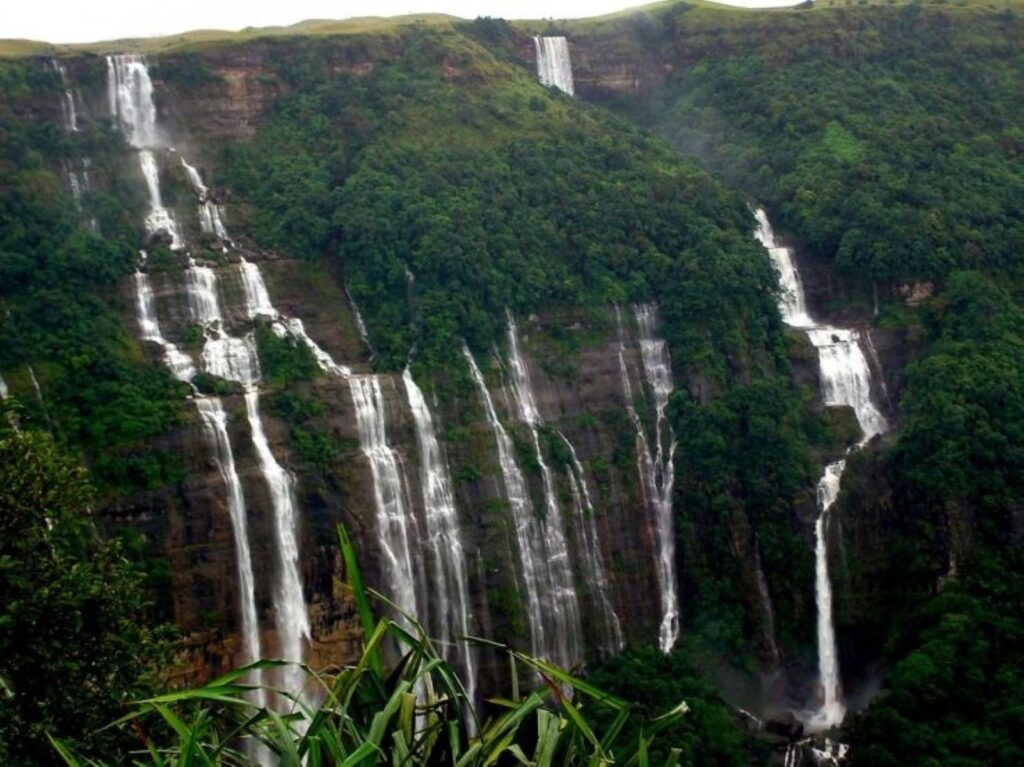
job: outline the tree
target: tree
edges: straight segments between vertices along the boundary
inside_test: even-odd
[[[52,765],[55,757],[45,733],[59,732],[64,738],[114,753],[126,736],[118,731],[94,732],[122,713],[122,703],[155,687],[150,672],[164,657],[160,632],[147,627],[140,572],[126,560],[117,544],[101,540],[90,516],[91,489],[84,471],[60,452],[47,436],[23,432],[0,440],[0,635],[0,674],[3,696],[0,700],[0,762],[21,765]]]

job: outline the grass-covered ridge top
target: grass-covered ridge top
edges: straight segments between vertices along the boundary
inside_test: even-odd
[[[450,27],[470,20],[442,13],[423,13],[388,17],[369,16],[340,19],[309,19],[287,26],[249,27],[237,30],[199,29],[152,37],[124,38],[85,43],[61,44],[25,39],[0,39],[0,58],[15,58],[46,55],[55,56],[89,53],[129,52],[151,54],[176,52],[237,44],[271,38],[309,37],[396,34],[406,27]],[[699,20],[712,25],[742,22],[752,17],[771,18],[815,10],[855,10],[867,12],[870,7],[887,7],[913,4],[940,7],[945,11],[959,13],[974,12],[1019,11],[1024,5],[1020,0],[910,0],[818,0],[809,5],[763,8],[747,8],[704,0],[665,0],[661,2],[631,6],[605,15],[571,19],[522,19],[511,22],[515,27],[530,34],[550,33],[555,29],[560,33],[589,33],[612,31],[620,24],[648,16],[686,12],[690,21]]]

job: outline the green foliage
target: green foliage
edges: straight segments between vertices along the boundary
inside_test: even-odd
[[[648,754],[652,765],[666,764],[670,750],[677,749],[680,753],[679,764],[685,767],[742,767],[752,763],[746,751],[746,739],[736,724],[727,706],[701,679],[687,657],[686,650],[679,646],[667,655],[651,645],[630,648],[596,667],[586,678],[594,685],[630,703],[641,716],[625,725],[615,740],[615,752],[624,756],[637,741],[641,722],[675,706],[685,699],[688,709],[687,714],[661,732],[657,742]],[[599,732],[612,723],[611,712],[597,712],[593,723]]]
[[[274,387],[282,387],[295,382],[309,380],[320,375],[320,370],[315,359],[309,349],[302,343],[291,335],[279,337],[268,324],[259,324],[256,329],[256,342],[263,378],[265,382]]]
[[[703,643],[719,652],[726,649],[739,659],[747,656],[759,617],[743,613],[744,588],[733,552],[737,518],[741,518],[756,531],[762,561],[781,621],[778,628],[786,640],[800,640],[811,635],[807,612],[802,625],[792,625],[800,610],[793,600],[811,592],[812,560],[803,538],[797,534],[793,502],[802,489],[814,486],[816,466],[809,455],[807,423],[815,420],[803,414],[806,405],[784,380],[776,378],[739,386],[706,405],[696,404],[681,394],[673,396],[670,413],[676,433],[685,436],[677,446],[677,522],[683,539],[698,538],[700,546],[692,555],[682,578],[695,603],[692,622]]]
[[[82,747],[117,754],[131,742],[125,732],[98,729],[120,713],[124,699],[152,693],[156,689],[148,674],[166,660],[158,633],[149,627],[149,607],[143,600],[141,573],[127,561],[121,547],[98,538],[88,511],[95,498],[83,472],[42,435],[28,432],[0,439],[0,623],[0,675],[6,692],[0,699],[0,762],[22,765],[52,765],[55,759],[46,741],[47,733],[57,733]]]
[[[1024,638],[1024,562],[1019,549],[1011,549],[1001,556],[985,555],[962,585],[950,584],[946,591],[918,611],[894,642],[896,659],[887,692],[853,723],[851,767],[895,767],[911,763],[934,767],[949,765],[972,767],[994,764],[1018,764],[1024,762],[1024,739],[1020,730],[1021,690],[1024,685],[1024,664],[1020,651]]]
[[[114,165],[124,143],[111,131],[85,130],[71,136],[55,125],[35,122],[32,99],[45,98],[57,103],[62,93],[51,71],[42,79],[34,66],[4,62],[0,66],[0,178],[0,252],[0,358],[6,378],[15,380],[14,371],[32,365],[42,388],[43,406],[37,405],[33,387],[11,387],[21,404],[25,427],[47,428],[72,451],[84,454],[97,485],[107,493],[159,486],[174,479],[178,469],[168,457],[148,445],[180,420],[184,389],[162,368],[142,365],[137,347],[130,341],[110,295],[115,284],[134,269],[139,230],[128,222],[142,220],[135,188],[110,187],[82,199],[86,214],[96,216],[104,236],[91,232],[76,208],[60,174],[60,161],[87,149],[94,162],[94,173]],[[22,90],[30,82],[35,90]]]
[[[155,67],[151,67],[151,74],[161,81],[179,89],[197,89],[221,83],[221,79],[215,71],[211,69],[202,56],[196,53],[180,53],[172,56],[160,57]]]
[[[896,457],[901,491],[917,515],[939,522],[952,507],[972,515],[985,544],[1000,545],[1013,528],[1013,515],[1024,494],[1024,309],[993,281],[977,273],[957,273],[951,280],[933,319],[934,342],[927,356],[907,369],[907,390],[901,403],[905,424]]]
[[[226,396],[234,394],[239,394],[243,391],[241,385],[235,382],[224,379],[203,371],[195,375],[192,380],[192,384],[203,394],[219,396]]]
[[[229,146],[224,163],[232,189],[255,209],[251,232],[265,244],[311,259],[339,250],[349,287],[363,311],[381,369],[400,369],[413,347],[419,360],[435,365],[456,357],[463,338],[476,350],[487,349],[503,336],[506,307],[520,315],[554,305],[588,306],[660,298],[672,342],[685,366],[713,365],[724,376],[730,365],[718,357],[729,353],[740,367],[749,363],[750,347],[777,344],[774,277],[763,254],[749,236],[749,214],[743,202],[655,141],[597,111],[548,92],[517,67],[504,64],[462,35],[423,30],[408,34],[401,55],[363,75],[323,77],[323,64],[292,55],[278,75],[291,85],[254,141]],[[481,22],[470,27],[486,37],[501,33],[502,24]]]
[[[375,620],[349,538],[342,532],[341,545],[364,633],[362,656],[330,676],[307,670],[307,688],[300,696],[286,690],[272,696],[290,702],[291,714],[253,706],[246,678],[256,669],[270,671],[285,664],[266,660],[231,672],[200,688],[164,694],[137,702],[113,728],[113,733],[143,732],[145,749],[133,754],[132,764],[161,766],[166,764],[255,765],[261,752],[284,767],[304,765],[455,764],[466,767],[519,763],[538,767],[649,764],[647,751],[691,712],[678,698],[666,712],[650,705],[638,711],[624,700],[547,663],[492,643],[483,643],[507,655],[512,671],[511,698],[491,700],[493,713],[484,720],[467,699],[463,683],[413,618]],[[115,764],[126,752],[100,753],[95,761],[79,757],[67,743],[55,738],[52,743],[68,767]],[[398,648],[401,659],[391,670],[382,661],[388,646]],[[678,756],[663,748],[665,766],[677,764]],[[626,725],[630,727],[628,741],[618,740]],[[703,703],[699,709],[702,723],[707,717]]]
[[[793,232],[814,252],[834,258],[840,272],[861,284],[943,278],[955,269],[977,268],[1021,275],[1024,238],[1024,138],[1024,104],[1016,95],[1024,70],[1024,55],[1018,43],[1024,27],[1019,18],[1004,20],[994,13],[952,13],[915,3],[898,8],[871,8],[869,13],[816,12],[803,14],[798,25],[793,14],[764,14],[707,34],[708,19],[666,10],[668,28],[675,30],[675,50],[686,51],[686,66],[678,66],[663,88],[626,107],[663,133],[679,149],[697,156],[770,207],[781,228]]]

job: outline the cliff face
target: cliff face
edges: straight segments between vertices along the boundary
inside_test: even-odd
[[[581,566],[592,525],[607,572],[609,600],[628,643],[654,643],[660,622],[657,533],[640,476],[637,433],[627,408],[634,404],[648,441],[655,430],[654,395],[644,371],[636,322],[625,309],[621,354],[633,399],[627,399],[620,364],[620,338],[611,306],[585,311],[552,310],[519,320],[519,340],[540,418],[543,452],[552,469],[580,606],[586,659],[595,659],[609,650],[603,603]],[[268,252],[249,237],[248,212],[233,204],[232,190],[217,181],[226,143],[252,137],[271,114],[274,100],[289,88],[281,57],[327,72],[365,73],[398,54],[397,40],[357,37],[350,42],[311,42],[307,51],[268,40],[150,58],[159,123],[175,151],[161,152],[160,173],[164,194],[196,256],[215,270],[226,331],[239,336],[256,329],[245,308],[239,257],[259,266],[276,311],[302,321],[312,341],[357,375],[371,375],[373,365],[345,291],[345,274]],[[322,374],[307,380],[260,384],[262,418],[272,454],[294,476],[299,521],[299,573],[312,624],[307,659],[313,666],[344,663],[357,655],[361,635],[334,530],[341,523],[354,536],[369,586],[388,593],[387,556],[382,546],[373,475],[360,439],[350,382],[336,375]],[[170,568],[170,611],[188,639],[181,676],[193,680],[212,676],[240,662],[241,650],[238,548],[231,526],[225,484],[193,402],[185,402],[186,426],[166,436],[165,448],[180,459],[183,481],[152,494],[122,500],[106,513],[112,527],[132,527],[147,533]],[[477,392],[467,388],[452,397],[452,379],[442,373],[437,380],[420,380],[450,469],[467,567],[473,633],[529,647],[522,568],[496,440]],[[695,523],[681,539],[674,562],[683,579],[694,563],[728,570],[741,585],[755,666],[766,670],[804,662],[803,649],[777,637],[774,601],[760,557],[757,533],[742,509],[735,509],[714,532]],[[255,450],[244,399],[237,391],[222,396],[238,473],[245,497],[263,655],[274,656],[282,646],[274,621],[274,595],[280,563],[274,541],[272,500]],[[638,56],[635,42],[611,34],[572,41],[576,83],[583,98],[657,88],[673,70],[657,44]],[[422,530],[426,513],[421,458],[408,396],[398,372],[379,373],[388,442],[400,461],[412,526]],[[531,456],[531,434],[512,401],[508,348],[476,355],[499,416],[515,443],[536,515],[545,507],[544,475]],[[166,339],[198,358],[203,341],[190,314],[183,258],[148,270],[161,327]],[[68,60],[68,78],[79,87],[83,121],[107,119],[104,61],[84,56]],[[200,228],[182,157],[200,170],[235,242],[226,255]],[[572,462],[558,448],[563,437],[575,449],[595,510],[592,518],[574,511]],[[898,395],[899,337],[878,337],[878,353],[892,397]],[[816,391],[820,385],[812,353],[795,341],[792,355],[796,380]],[[811,586],[782,600],[790,623],[806,623],[814,608]],[[792,523],[811,545],[814,516],[812,497],[793,499]],[[126,157],[122,167],[94,183],[142,186],[137,163]],[[315,413],[298,423],[279,405],[283,396],[316,403]],[[134,283],[122,287],[125,325],[139,338]],[[725,535],[731,561],[707,563],[705,537]],[[500,658],[484,657],[482,680],[495,688],[503,677]],[[715,392],[696,379],[675,384],[704,402]],[[532,67],[533,41],[523,36],[519,54]],[[162,364],[160,347],[142,344],[153,365]],[[308,451],[310,434],[330,449],[315,455]],[[683,593],[682,613],[688,620],[692,595]],[[40,118],[59,122],[58,110]]]

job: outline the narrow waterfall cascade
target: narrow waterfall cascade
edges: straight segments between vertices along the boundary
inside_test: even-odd
[[[215,462],[227,491],[227,503],[236,550],[240,600],[242,657],[237,661],[240,666],[262,658],[262,653],[255,596],[255,584],[249,540],[247,513],[241,482],[236,469],[233,452],[227,430],[227,417],[220,399],[216,397],[199,397],[195,400]],[[263,671],[256,669],[248,681],[257,688],[251,692],[251,701],[260,708],[267,704],[265,690],[259,689],[263,683]]]
[[[149,193],[150,209],[145,221],[145,227],[148,234],[155,234],[162,231],[169,234],[172,240],[171,247],[176,250],[183,248],[183,238],[179,225],[170,212],[163,204],[159,179],[159,171],[155,156],[151,150],[140,150],[138,154],[141,168]]]
[[[5,381],[1,375],[0,378],[0,400],[6,400],[10,397],[9,389]]]
[[[636,436],[637,467],[643,504],[649,518],[657,517],[660,495],[655,464],[641,419],[633,404],[633,390],[625,358],[626,338],[620,310],[616,305],[616,314],[619,338],[618,357],[622,388],[628,414],[633,425]],[[664,585],[665,574],[662,565],[663,561],[659,550],[655,554],[655,567],[659,585],[659,591],[663,617],[667,614],[667,608],[671,603],[667,595]],[[667,652],[672,648],[664,643],[661,629],[659,627],[659,647],[663,652]]]
[[[190,260],[190,265],[185,271],[186,292],[190,317],[194,322],[204,326],[211,326],[222,321],[222,313],[217,290],[218,281],[215,271],[209,267],[197,265],[194,260]]]
[[[378,376],[350,376],[349,381],[355,409],[361,448],[370,466],[373,487],[379,543],[384,577],[388,585],[388,596],[400,610],[429,625],[425,599],[419,588],[424,582],[421,565],[417,558],[419,535],[408,493],[408,487],[400,457],[388,442],[386,405]]]
[[[567,474],[576,516],[577,537],[587,570],[588,580],[603,619],[606,639],[603,648],[604,653],[609,656],[622,649],[625,644],[620,621],[612,603],[612,593],[596,523],[596,514],[589,490],[584,469],[570,440],[559,431],[559,436],[565,444],[571,457],[571,465]]]
[[[857,330],[818,325],[807,311],[804,292],[791,250],[778,243],[764,209],[759,209],[754,212],[757,223],[755,235],[767,250],[779,274],[783,292],[780,308],[784,321],[791,326],[804,329],[818,351],[823,402],[829,406],[849,406],[853,408],[862,432],[861,446],[890,427],[872,399],[872,377],[870,367],[860,345],[860,334]],[[841,460],[827,465],[817,487],[818,517],[815,527],[815,584],[817,612],[817,637],[821,696],[820,707],[806,718],[805,725],[812,731],[824,730],[842,723],[846,712],[842,689],[832,610],[832,590],[828,568],[827,533],[830,510],[838,496],[846,461]]]
[[[57,73],[64,89],[61,101],[62,120],[65,130],[72,132],[78,132],[79,130],[74,91],[69,87],[68,82],[66,68],[57,60],[55,59],[51,62],[54,69]]]
[[[361,313],[347,285],[345,285],[344,290],[356,323],[358,333],[363,344],[369,352],[371,360],[374,358],[375,352],[370,340],[367,328]]]
[[[282,658],[297,663],[304,658],[305,644],[311,640],[311,630],[299,566],[298,519],[294,498],[293,477],[281,467],[270,448],[259,413],[259,392],[251,387],[244,396],[252,440],[263,475],[269,488],[273,511],[275,539],[280,570],[273,597]],[[304,677],[302,670],[290,664],[282,669],[282,681],[285,689],[297,693],[303,685]]]
[[[273,306],[261,272],[257,265],[242,257],[239,265],[246,308],[246,314],[249,319],[264,317],[274,321],[273,330],[279,336],[291,335],[305,345],[322,371],[347,379],[352,373],[347,366],[339,364],[308,335],[301,320],[297,318],[288,318],[283,315]]]
[[[804,289],[790,249],[777,243],[770,223],[764,210],[759,208],[754,212],[757,225],[754,236],[767,250],[778,272],[782,293],[779,306],[784,320],[789,326],[801,328],[814,327],[816,323],[811,318],[807,310]]]
[[[466,557],[448,464],[438,440],[432,415],[421,390],[407,368],[403,373],[403,381],[414,421],[420,462],[420,477],[424,507],[424,547],[429,556],[433,585],[432,609],[434,633],[448,657],[455,657],[462,668],[470,702],[475,700],[476,669],[473,648],[461,639],[471,632],[472,621]]]
[[[529,427],[537,461],[541,471],[546,510],[544,518],[540,521],[547,569],[550,581],[552,604],[548,611],[553,623],[553,637],[558,661],[567,668],[582,658],[582,632],[574,569],[564,529],[564,525],[554,475],[544,458],[539,439],[538,427],[544,423],[536,404],[528,368],[519,348],[518,333],[514,319],[509,311],[508,317],[509,359],[511,373],[513,398],[519,419]]]
[[[821,706],[808,723],[812,728],[825,729],[840,724],[845,716],[846,708],[842,693],[838,654],[833,621],[832,590],[828,566],[826,527],[829,511],[839,494],[842,474],[845,467],[845,461],[838,461],[828,465],[817,486],[817,501],[820,512],[815,524],[815,569],[819,674],[822,690]]]
[[[755,538],[754,546],[755,574],[759,598],[761,606],[764,633],[769,646],[769,652],[773,662],[780,660],[781,654],[776,640],[775,629],[775,613],[767,580],[762,564],[760,550],[760,541]]]
[[[223,242],[228,244],[229,240],[226,229],[222,221],[221,209],[209,198],[209,191],[204,183],[198,170],[189,164],[183,156],[180,157],[181,163],[186,172],[198,201],[198,215],[201,231],[206,234],[213,234]]]
[[[68,184],[76,208],[81,214],[82,210],[82,201],[83,189],[81,180],[78,173],[69,161],[63,161],[62,168],[68,180]]]
[[[134,273],[137,310],[137,320],[140,330],[140,339],[154,343],[162,347],[165,363],[177,380],[188,382],[197,374],[191,357],[163,337],[156,314],[152,289],[149,280],[148,274],[140,270]]]
[[[492,398],[471,351],[464,344],[462,351],[468,363],[472,379],[477,386],[495,439],[507,500],[510,507],[522,572],[531,641],[531,655],[555,660],[548,645],[547,619],[550,614],[548,596],[549,589],[543,541],[538,539],[538,523],[533,513],[533,508],[525,478],[516,458],[515,448],[511,438],[498,418]]]
[[[648,507],[652,510],[658,550],[658,571],[662,609],[662,620],[659,631],[659,645],[664,653],[674,648],[680,632],[680,622],[675,555],[675,533],[673,509],[675,435],[666,417],[667,404],[674,387],[670,360],[666,343],[656,335],[658,320],[656,307],[651,304],[634,306],[634,311],[639,333],[639,343],[645,376],[654,396],[655,414],[654,455],[649,458],[652,480]]]
[[[311,629],[299,565],[298,518],[294,495],[294,479],[280,464],[271,450],[260,415],[258,384],[261,375],[254,332],[238,338],[225,332],[216,271],[190,260],[184,276],[190,318],[204,327],[205,342],[200,357],[202,371],[242,384],[252,444],[270,496],[278,568],[272,594],[280,657],[297,664],[304,660],[305,646],[311,639]],[[145,221],[148,233],[169,232],[173,248],[183,248],[182,232],[161,199],[158,164],[153,149],[166,148],[158,127],[152,84],[144,59],[138,56],[108,56],[108,96],[111,115],[118,119],[129,142],[138,150],[139,163],[149,191],[150,211]],[[255,601],[254,581],[243,496],[228,435],[226,415],[219,398],[196,397],[196,402],[212,453],[225,484],[238,563],[243,651],[248,658],[258,658],[262,652]],[[178,379],[189,380],[196,374],[192,360],[163,337],[155,311],[152,291],[147,274],[140,269],[135,276],[138,318],[142,338],[162,345],[167,363]],[[300,695],[305,676],[297,666],[285,666],[280,673],[280,685],[286,690]],[[208,196],[198,172],[181,159],[200,200]],[[226,242],[228,238],[215,206],[209,213],[212,232]],[[261,705],[267,701],[261,692],[253,699]]]
[[[163,231],[169,234],[172,240],[171,249],[182,249],[183,239],[180,228],[170,212],[164,206],[160,189],[159,170],[153,150],[164,146],[162,136],[158,130],[156,109],[153,100],[153,87],[145,60],[139,55],[112,55],[107,57],[108,69],[108,95],[111,115],[118,119],[129,143],[138,150],[140,166],[149,193],[150,211],[146,218],[145,224],[147,233],[154,234]]]
[[[574,85],[570,53],[567,38],[560,36],[548,37],[534,36],[536,54],[538,78],[543,85],[550,87],[555,87],[570,95],[574,95]]]
[[[311,640],[311,630],[299,566],[298,515],[295,504],[293,478],[279,463],[270,448],[259,412],[259,393],[256,387],[260,379],[260,366],[253,332],[240,339],[224,332],[218,292],[217,273],[212,269],[192,264],[186,271],[187,298],[191,317],[205,325],[206,339],[201,357],[203,371],[242,384],[252,443],[270,496],[275,547],[278,560],[277,578],[273,591],[273,601],[281,658],[297,663],[303,661],[306,644]],[[304,681],[303,672],[295,666],[284,666],[281,672],[281,684],[285,690],[298,693]]]

